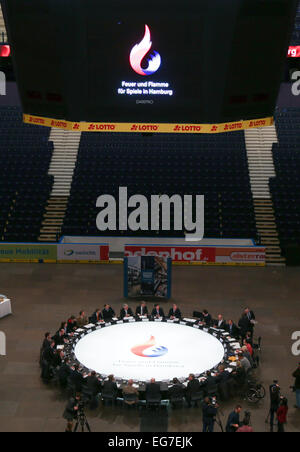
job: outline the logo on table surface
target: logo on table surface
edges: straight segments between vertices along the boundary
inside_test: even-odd
[[[156,341],[154,336],[151,336],[151,337],[148,342],[147,342],[143,344],[134,346],[131,350],[132,353],[138,356],[143,357],[150,358],[159,357],[163,356],[168,353],[168,349],[166,347],[162,346],[158,346],[156,345]]]
[[[150,29],[149,29],[148,25],[145,25],[145,34],[143,40],[132,48],[130,55],[130,63],[133,70],[140,75],[144,76],[148,76],[154,74],[160,68],[161,64],[161,57],[159,53],[153,50],[153,54],[150,54],[150,59],[148,59],[148,65],[146,69],[143,69],[141,65],[143,60],[146,55],[150,50],[152,46]]]

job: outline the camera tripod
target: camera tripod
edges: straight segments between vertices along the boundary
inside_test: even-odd
[[[219,412],[220,408],[219,408],[215,419],[215,423],[220,427],[222,433],[224,433],[224,429],[223,425],[220,415],[220,412],[223,417],[224,415],[222,411]]]
[[[88,433],[89,431],[91,434],[91,430],[89,424],[85,415],[84,412],[80,412],[82,413],[79,413],[74,430],[74,432],[77,432],[79,426],[79,424],[81,429],[79,431],[83,433],[85,432],[85,427]]]

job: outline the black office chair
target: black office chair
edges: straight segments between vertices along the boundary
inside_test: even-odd
[[[159,408],[161,404],[161,396],[155,396],[157,397],[151,396],[146,398],[146,407],[149,408]]]

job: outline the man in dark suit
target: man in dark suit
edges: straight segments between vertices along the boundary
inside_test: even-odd
[[[254,312],[247,307],[244,312],[248,319],[249,323],[249,330],[247,331],[250,331],[253,337],[255,322],[256,318]]]
[[[158,384],[154,378],[152,378],[150,382],[146,386],[146,399],[147,403],[160,403],[161,399],[160,385]]]
[[[189,377],[189,381],[187,386],[186,395],[186,400],[188,404],[188,407],[191,407],[191,402],[192,396],[199,392],[201,387],[200,383],[198,379],[196,379],[194,374],[190,374]]]
[[[237,327],[233,321],[234,320],[229,320],[227,324],[225,330],[229,333],[230,337],[238,339],[239,337],[240,331],[238,327]]]
[[[226,322],[221,314],[219,314],[217,319],[213,322],[215,328],[218,329],[222,329],[224,330],[226,326]]]
[[[115,400],[117,396],[118,388],[113,375],[109,375],[108,378],[108,380],[104,381],[102,387],[102,395],[105,399],[105,396],[111,397],[113,401],[114,400]]]
[[[211,316],[206,309],[202,311],[203,316],[202,323],[203,323],[208,327],[210,327],[212,323],[212,318]]]
[[[58,331],[54,337],[52,338],[55,343],[55,347],[60,346],[65,344],[65,340],[67,339],[67,335],[66,337],[65,333],[63,329],[59,331]]]
[[[177,378],[174,378],[173,381],[173,386],[170,387],[168,393],[169,391],[169,397],[172,404],[176,405],[176,401],[179,401],[183,399],[184,395],[184,387],[179,381]]]
[[[142,301],[140,305],[136,309],[136,315],[139,316],[147,316],[148,314],[148,309],[146,305],[146,302],[144,301]]]
[[[85,385],[87,392],[90,396],[90,408],[93,409],[97,408],[98,404],[98,400],[97,397],[98,395],[101,391],[102,387],[101,383],[97,377],[96,376],[96,372],[94,371],[90,373],[90,374],[86,379],[85,381]]]
[[[169,313],[169,317],[170,319],[174,319],[176,318],[181,319],[182,315],[181,316],[181,312],[180,310],[176,304],[173,304],[173,307],[170,309]]]
[[[51,341],[52,341],[50,332],[48,332],[45,334],[45,338],[42,345],[42,351],[43,351],[51,346]]]
[[[127,317],[132,317],[134,315],[132,310],[131,309],[128,305],[129,304],[124,304],[123,307],[120,312],[120,318],[123,319]]]
[[[79,371],[79,366],[77,365],[75,365],[73,370],[71,372],[69,379],[71,383],[74,387],[75,388],[75,392],[81,393],[83,384],[84,384],[84,379],[80,372]]]
[[[91,317],[91,323],[96,324],[102,320],[103,319],[102,316],[101,311],[100,309],[96,309],[96,310]]]
[[[115,317],[115,311],[111,308],[109,304],[105,304],[102,312],[103,320],[108,322],[112,320],[113,317]]]
[[[243,340],[244,340],[248,332],[250,332],[252,327],[248,317],[245,312],[243,314],[238,323],[238,326],[240,330],[240,335],[242,339]]]
[[[237,430],[240,426],[240,414],[242,410],[242,406],[238,405],[233,412],[230,413],[226,426],[226,432],[229,433],[233,433],[237,431]]]
[[[154,308],[152,312],[152,317],[158,318],[163,317],[165,317],[164,312],[162,308],[160,308],[159,304],[155,304],[157,305],[154,305]]]

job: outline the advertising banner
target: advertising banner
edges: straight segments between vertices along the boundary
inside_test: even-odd
[[[11,261],[30,262],[39,262],[48,261],[52,262],[57,260],[57,244],[15,244],[11,244],[0,244],[0,261],[5,262]]]
[[[60,244],[56,247],[58,248],[57,256],[57,260],[63,262],[109,262],[109,244]]]
[[[265,248],[261,247],[218,247],[196,246],[152,245],[125,245],[124,253],[125,257],[144,256],[157,256],[172,259],[173,263],[184,264],[233,265],[265,265],[266,257]]]
[[[169,124],[165,123],[115,123],[79,122],[75,123],[70,121],[47,118],[24,114],[23,119],[25,123],[57,128],[67,130],[71,130],[81,132],[132,132],[139,133],[143,132],[160,133],[194,133],[192,134],[199,133],[212,134],[236,131],[269,126],[274,123],[273,117],[249,120],[244,120],[226,123],[206,124],[177,124],[173,123]]]

